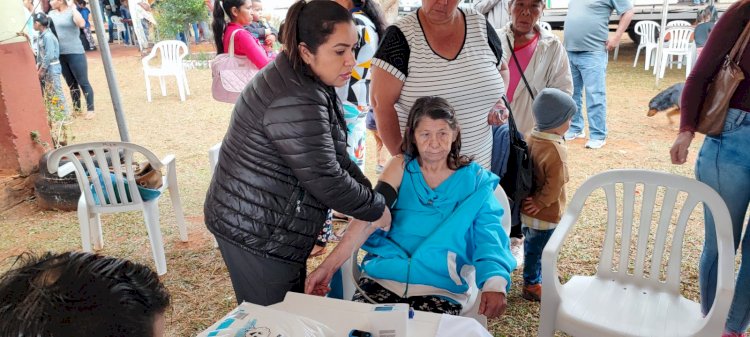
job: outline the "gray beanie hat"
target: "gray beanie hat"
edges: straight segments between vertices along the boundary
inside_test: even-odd
[[[561,125],[571,118],[577,110],[577,106],[571,96],[560,90],[555,88],[544,88],[536,97],[532,106],[532,111],[536,121],[536,129],[540,131],[552,129]]]

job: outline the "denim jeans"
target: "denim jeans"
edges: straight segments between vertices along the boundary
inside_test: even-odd
[[[87,60],[85,54],[61,54],[59,59],[62,67],[62,74],[66,81],[70,90],[75,110],[81,110],[81,90],[84,93],[87,105],[87,111],[94,111],[94,96],[93,89],[89,82],[88,77]]]
[[[699,154],[696,166],[696,178],[712,187],[719,193],[729,209],[734,238],[735,253],[741,242],[742,248],[741,264],[736,279],[736,287],[725,329],[734,332],[745,332],[750,322],[750,237],[746,234],[742,238],[742,231],[745,224],[745,216],[750,200],[750,113],[736,109],[729,109],[722,135],[706,137]],[[710,310],[715,298],[718,255],[715,230],[716,225],[710,212],[705,210],[705,240],[700,262],[699,280],[701,295],[701,307],[704,314]]]
[[[62,89],[61,78],[61,66],[58,62],[57,64],[51,64],[47,70],[44,79],[45,85],[51,85],[51,87],[43,87],[43,89],[50,89],[54,90],[55,96],[62,102],[64,110],[65,115],[68,116],[70,115],[70,111]]]
[[[568,52],[569,59],[574,88],[573,98],[577,106],[577,110],[572,119],[571,127],[569,132],[580,133],[584,128],[584,122],[582,108],[582,95],[585,88],[590,139],[603,140],[607,138],[606,115],[606,70],[608,62],[608,56],[603,47],[601,51]]]
[[[523,227],[524,241],[524,260],[523,275],[524,285],[532,285],[541,283],[542,279],[541,270],[541,262],[542,252],[554,231],[554,229],[548,230],[538,230],[527,227]]]

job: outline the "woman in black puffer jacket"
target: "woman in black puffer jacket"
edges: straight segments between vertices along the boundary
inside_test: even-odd
[[[390,227],[391,218],[383,197],[372,190],[370,183],[346,152],[346,128],[341,106],[333,88],[348,82],[355,61],[352,49],[358,38],[350,13],[333,1],[314,0],[307,3],[299,1],[289,9],[283,32],[284,52],[255,76],[236,103],[230,125],[222,145],[217,167],[207,194],[204,210],[207,227],[216,237],[224,260],[227,265],[238,302],[246,301],[262,305],[269,305],[282,301],[287,291],[303,292],[306,273],[306,260],[325,219],[327,209],[332,208],[382,228]]]

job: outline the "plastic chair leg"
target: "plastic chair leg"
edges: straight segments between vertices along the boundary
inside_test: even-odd
[[[77,211],[78,215],[82,244],[82,250],[86,252],[92,252],[91,239],[90,223],[89,214],[86,206],[84,197],[82,196],[79,200]]]
[[[167,273],[166,259],[164,250],[164,246],[161,233],[159,219],[158,199],[144,203],[144,218],[150,241],[157,272],[158,275],[163,275]]]
[[[636,53],[633,65],[633,67],[636,67],[639,55],[643,47],[639,46]],[[648,60],[645,61],[648,62]]]
[[[164,76],[159,76],[160,85],[162,93],[162,96],[166,96],[166,86],[165,81],[163,77]]]
[[[94,250],[99,250],[103,248],[104,241],[103,240],[103,235],[101,227],[101,218],[98,212],[90,215],[89,220],[90,218],[90,233]]]
[[[151,85],[149,77],[147,74],[144,74],[145,78],[146,86],[147,98],[148,102],[150,102],[152,101],[151,90]]]
[[[175,75],[178,89],[179,94],[180,98],[181,101],[185,101],[185,92],[184,83],[179,73]]]
[[[191,95],[189,87],[186,73],[183,70],[181,74],[184,82],[184,86],[186,94],[187,95]]]
[[[167,175],[168,183],[168,188],[173,207],[175,214],[179,232],[181,242],[188,242],[188,235],[183,212],[176,176],[176,169],[175,165],[169,165],[169,171]]]

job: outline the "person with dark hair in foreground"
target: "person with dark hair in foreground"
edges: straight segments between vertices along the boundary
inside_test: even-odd
[[[20,255],[10,270],[0,277],[0,336],[15,337],[23,336],[58,337],[150,336],[159,337],[164,336],[164,313],[170,302],[170,295],[155,273],[149,267],[123,259],[82,252],[69,252],[57,254],[49,252],[39,256],[29,253]]]

